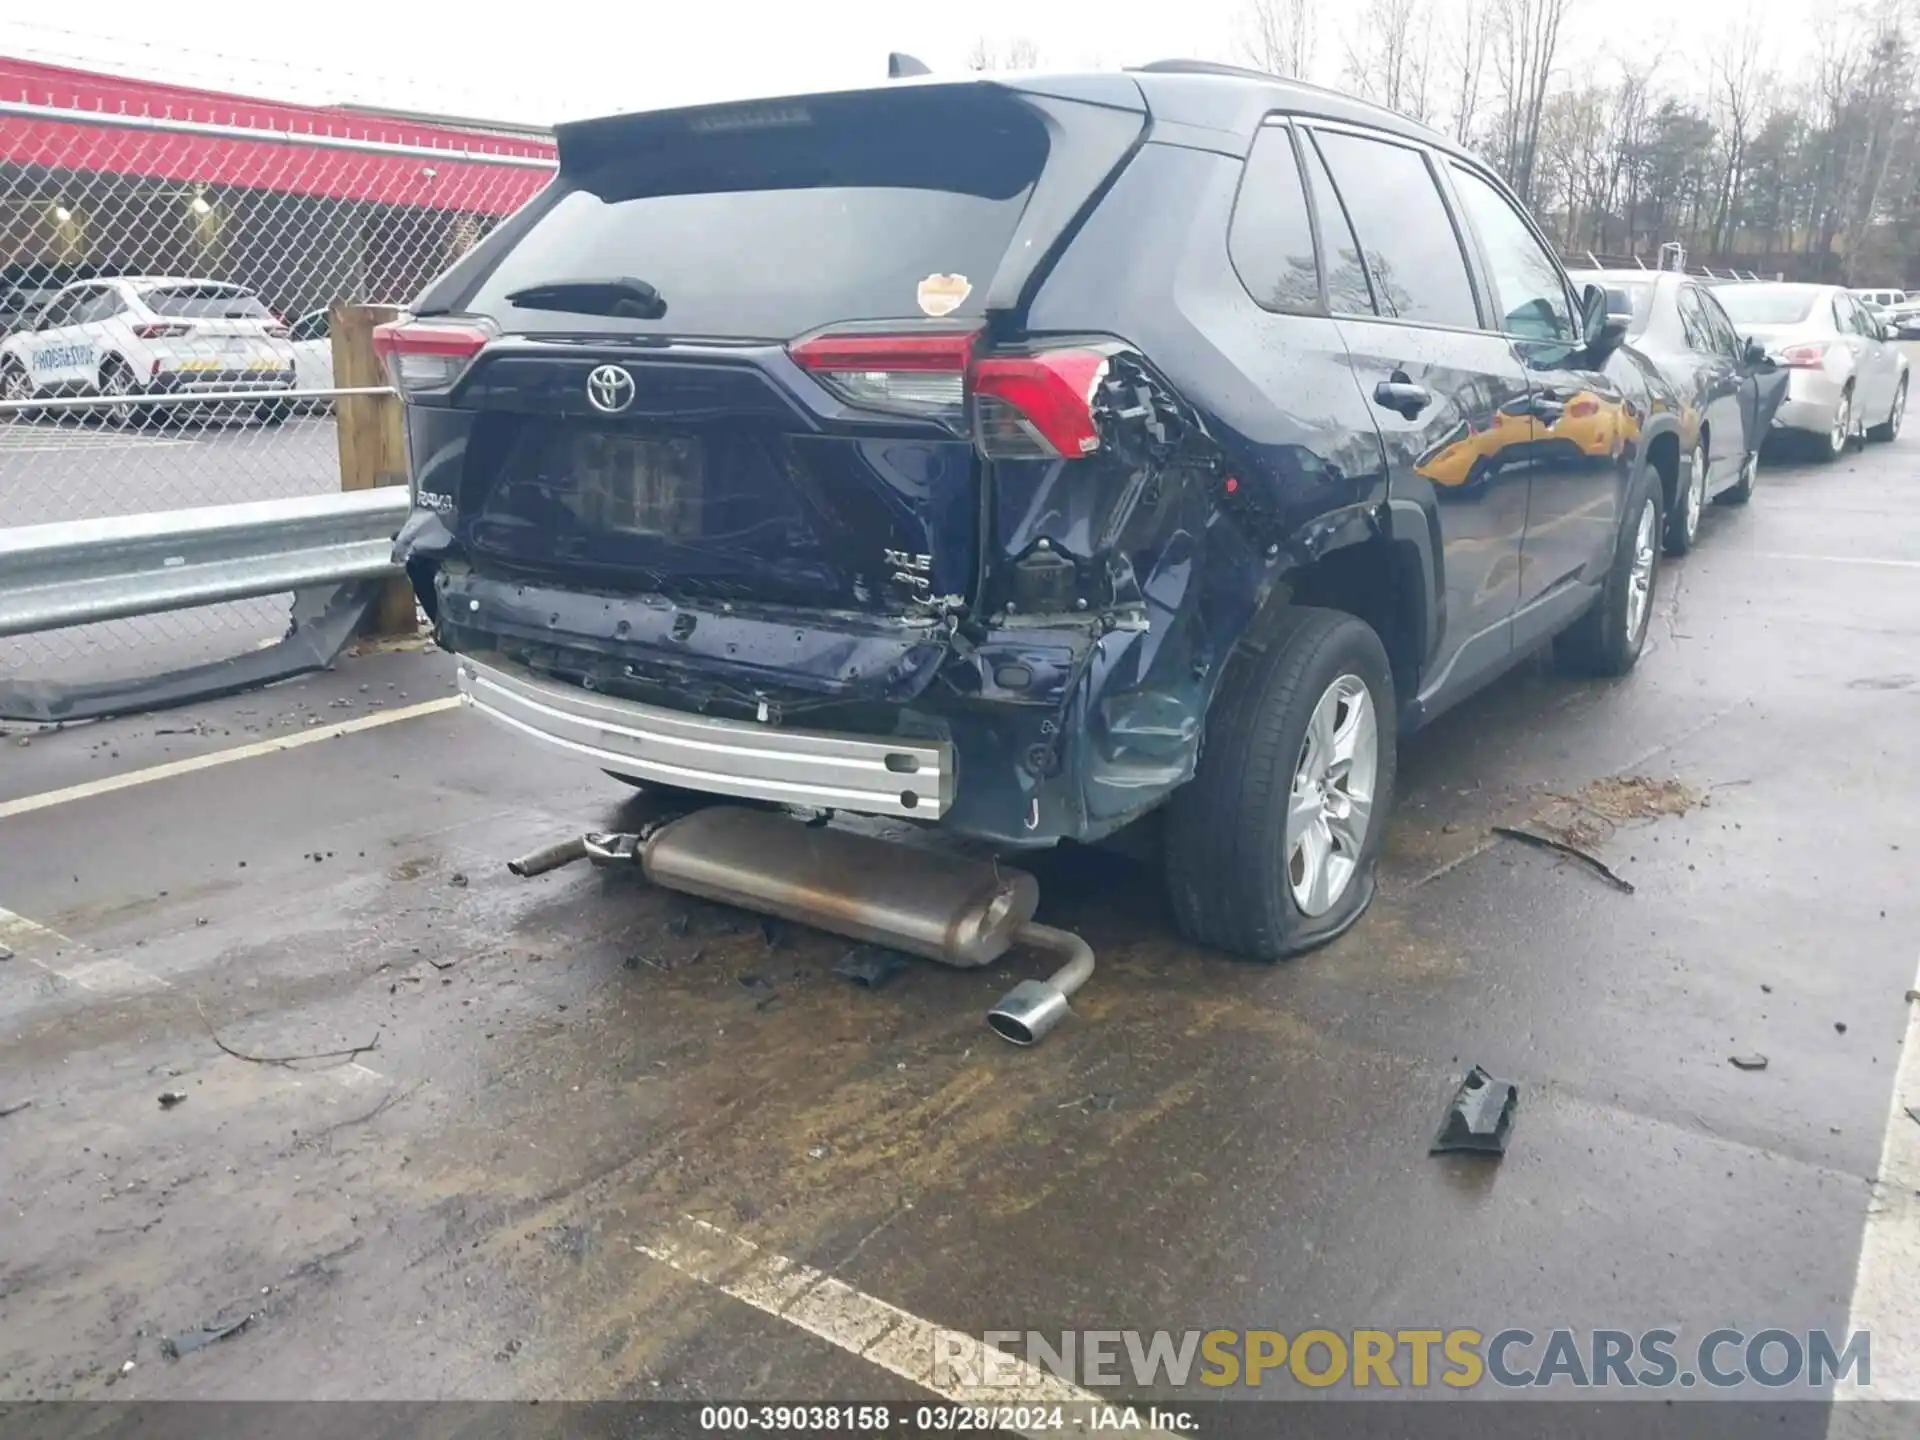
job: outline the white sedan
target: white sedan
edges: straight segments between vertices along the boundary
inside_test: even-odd
[[[256,296],[242,286],[200,279],[164,277],[118,277],[74,283],[60,290],[32,322],[0,342],[0,396],[17,403],[51,396],[102,395],[120,401],[106,409],[107,422],[124,427],[138,423],[159,407],[139,405],[139,397],[155,395],[260,393],[293,390],[297,367],[287,328]],[[290,402],[268,397],[254,406],[258,418],[276,424],[291,412]]]

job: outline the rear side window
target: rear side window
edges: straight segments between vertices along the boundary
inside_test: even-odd
[[[1290,130],[1269,125],[1258,133],[1244,168],[1228,240],[1230,257],[1244,285],[1263,308],[1280,311],[1321,310],[1321,300],[1311,225]]]
[[[1688,346],[1698,352],[1711,352],[1714,348],[1712,334],[1697,290],[1692,287],[1684,287],[1678,295],[1676,304]]]
[[[141,300],[152,313],[163,318],[184,319],[271,319],[271,314],[258,298],[245,292],[219,286],[174,286],[148,289],[140,293]]]
[[[1393,143],[1334,132],[1319,132],[1316,137],[1362,249],[1379,314],[1388,317],[1465,330],[1480,326],[1467,265],[1449,214],[1422,153]]]
[[[510,332],[658,331],[665,334],[785,340],[835,322],[983,314],[987,292],[1050,151],[1043,122],[1029,107],[983,92],[958,96],[929,95],[878,124],[796,104],[765,125],[649,136],[623,145],[614,132],[580,144],[581,158],[564,171],[544,210],[482,280],[465,308],[491,316]],[[658,319],[621,318],[515,305],[509,295],[551,282],[630,277],[653,287],[666,307]]]

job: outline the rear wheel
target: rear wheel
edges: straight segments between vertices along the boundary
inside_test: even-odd
[[[1164,851],[1167,888],[1176,923],[1183,934],[1199,943],[1254,959],[1273,960],[1335,938],[1363,914],[1374,892],[1376,860],[1393,794],[1398,709],[1388,659],[1372,628],[1342,612],[1302,608],[1285,611],[1262,633],[1236,648],[1206,722],[1204,745],[1195,778],[1176,793],[1168,809]]]
[[[1817,442],[1817,459],[1824,463],[1832,463],[1843,455],[1854,434],[1854,392],[1850,387],[1843,392],[1828,430]]]
[[[1592,676],[1619,676],[1630,670],[1640,656],[1649,624],[1659,567],[1661,522],[1660,490],[1657,484],[1643,483],[1637,494],[1636,505],[1628,510],[1614,557],[1597,602],[1554,641],[1556,659],[1568,670]]]
[[[1673,556],[1685,555],[1694,548],[1707,501],[1709,455],[1707,441],[1704,435],[1696,444],[1689,461],[1689,469],[1673,509],[1667,518],[1665,540],[1666,553]]]
[[[118,401],[104,408],[104,421],[115,428],[124,430],[138,427],[146,417],[144,408],[133,403],[132,398],[139,391],[132,372],[125,363],[117,359],[110,359],[102,369],[99,386],[100,394]]]
[[[1903,377],[1899,383],[1886,421],[1867,432],[1872,440],[1889,443],[1897,437],[1903,422],[1908,392],[1908,380]]]

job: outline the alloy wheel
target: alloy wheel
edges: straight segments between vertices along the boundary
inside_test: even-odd
[[[1828,438],[1830,452],[1836,457],[1843,454],[1851,437],[1853,396],[1851,390],[1843,393],[1836,410]]]
[[[1345,673],[1332,682],[1317,701],[1310,717],[1290,792],[1285,832],[1287,877],[1293,900],[1304,915],[1317,918],[1332,909],[1353,882],[1371,826],[1379,761],[1378,721],[1371,693],[1360,677]]]
[[[121,402],[107,407],[106,416],[109,423],[117,428],[127,428],[132,425],[135,415],[134,406],[124,399],[132,394],[131,379],[125,370],[116,365],[106,376],[102,388],[102,393],[109,397],[120,397]]]
[[[1708,454],[1705,444],[1696,444],[1692,460],[1692,471],[1684,501],[1683,523],[1686,542],[1690,547],[1697,536],[1707,498],[1708,480],[1707,476]]]
[[[1646,625],[1649,615],[1657,545],[1658,517],[1657,506],[1651,496],[1644,503],[1635,534],[1632,561],[1628,576],[1628,590],[1626,612],[1626,635],[1630,644],[1638,640]]]
[[[1903,422],[1908,394],[1908,384],[1903,380],[1897,388],[1895,399],[1887,423],[1887,438],[1891,440],[1897,438]]]

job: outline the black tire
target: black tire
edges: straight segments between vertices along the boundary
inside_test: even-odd
[[[1398,725],[1397,699],[1386,652],[1373,629],[1346,613],[1301,607],[1282,611],[1234,649],[1207,719],[1202,752],[1194,779],[1175,793],[1166,813],[1164,874],[1175,923],[1183,935],[1200,944],[1252,959],[1275,960],[1332,940],[1360,918],[1373,896],[1378,852],[1392,806]],[[1362,685],[1373,709],[1374,767],[1367,824],[1353,853],[1342,852],[1323,813],[1319,833],[1328,837],[1326,853],[1352,866],[1327,909],[1310,915],[1296,899],[1287,834],[1292,799],[1301,767],[1309,762],[1308,728],[1317,707],[1339,687],[1351,688]],[[1333,699],[1332,719],[1360,726],[1363,715],[1355,688],[1345,700]],[[1346,773],[1350,808],[1358,761]],[[1339,786],[1318,792],[1334,800]]]
[[[99,379],[99,393],[103,396],[117,394],[130,397],[141,393],[132,369],[115,355],[103,364]],[[115,429],[130,430],[141,428],[149,422],[151,408],[129,402],[105,408],[100,412],[103,423]]]
[[[1744,505],[1750,501],[1756,488],[1761,457],[1760,451],[1756,450],[1748,453],[1742,468],[1739,481],[1715,497],[1716,503],[1732,505]]]
[[[1813,459],[1822,464],[1833,464],[1848,450],[1854,438],[1856,418],[1853,414],[1854,392],[1850,382],[1843,392],[1842,408],[1836,415],[1833,429],[1826,434],[1810,436]],[[1840,439],[1835,443],[1835,435]]]
[[[1664,528],[1664,546],[1668,556],[1683,556],[1695,548],[1708,497],[1706,490],[1710,458],[1707,437],[1703,435],[1697,441],[1689,461],[1689,468],[1677,490],[1674,504],[1666,517]]]
[[[0,371],[0,397],[10,402],[23,403],[30,401],[35,396],[30,374],[20,364],[9,362]],[[9,410],[0,419],[9,422],[23,422],[39,418],[41,412],[29,409]]]
[[[1868,430],[1868,438],[1877,442],[1890,442],[1897,438],[1903,421],[1908,392],[1908,379],[1903,377],[1900,381],[1886,421]]]
[[[1634,499],[1625,509],[1614,555],[1597,601],[1553,641],[1556,661],[1571,673],[1600,677],[1621,676],[1633,668],[1643,648],[1657,590],[1661,549],[1657,539],[1662,533],[1662,489],[1649,468],[1632,493]],[[1636,557],[1646,563],[1644,598],[1636,621],[1629,622],[1635,591]],[[1644,521],[1651,506],[1651,522]]]

